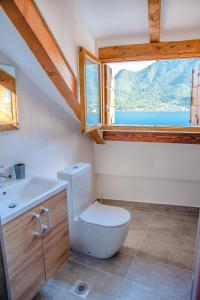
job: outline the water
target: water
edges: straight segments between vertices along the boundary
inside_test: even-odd
[[[115,115],[115,122],[112,124],[117,125],[123,124],[128,125],[139,125],[143,126],[148,125],[169,126],[181,126],[186,127],[190,126],[190,112],[116,112]],[[92,112],[88,114],[88,123],[93,124],[94,124],[97,119],[97,114]]]

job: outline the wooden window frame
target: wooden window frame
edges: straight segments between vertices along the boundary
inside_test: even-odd
[[[81,115],[81,123],[82,133],[86,133],[91,132],[98,129],[102,127],[102,121],[99,123],[93,126],[88,127],[87,124],[87,108],[86,110],[87,104],[85,88],[85,61],[87,57],[94,62],[99,65],[99,80],[100,78],[99,86],[100,104],[99,102],[100,108],[100,120],[102,120],[103,112],[103,107],[102,98],[103,100],[102,93],[102,66],[101,61],[83,47],[79,47],[79,70],[80,90],[80,95]]]
[[[3,131],[8,131],[15,130],[19,129],[18,114],[18,108],[17,101],[16,88],[14,84],[10,90],[11,94],[11,106],[12,120],[8,121],[0,121],[0,132]]]
[[[107,101],[106,96],[106,64],[109,63],[125,62],[134,61],[164,59],[192,58],[200,57],[200,40],[195,40],[191,42],[192,47],[199,46],[198,50],[191,54],[191,51],[186,52],[182,53],[176,53],[176,48],[183,46],[185,51],[187,49],[191,50],[190,41],[170,42],[163,42],[152,44],[131,45],[121,46],[114,46],[102,48],[99,49],[99,55],[102,66],[103,86],[103,99],[102,103],[103,119],[103,124],[100,130],[105,131],[129,131],[138,133],[145,132],[157,133],[160,132],[173,134],[180,133],[200,133],[200,126],[183,127],[185,126],[167,126],[149,125],[145,126],[120,124],[121,125],[109,125],[105,124],[106,116]],[[162,49],[165,46],[172,47],[173,50],[172,53],[167,52],[161,55]],[[105,55],[108,50],[108,57]],[[141,52],[138,51],[141,46]],[[145,55],[143,54],[145,48]],[[113,56],[111,55],[113,50]],[[158,49],[158,51],[155,50]],[[118,55],[115,54],[118,53]]]

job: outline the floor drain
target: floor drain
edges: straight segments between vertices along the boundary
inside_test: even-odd
[[[76,286],[75,291],[77,294],[83,294],[87,292],[88,288],[87,284],[82,282],[83,283],[80,283]]]
[[[91,288],[86,283],[81,280],[78,280],[74,285],[71,290],[71,294],[72,293],[77,296],[78,296],[83,299],[85,299],[90,291]]]

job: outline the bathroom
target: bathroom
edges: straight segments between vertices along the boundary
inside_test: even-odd
[[[200,148],[198,143],[172,143],[149,141],[134,142],[105,140],[105,144],[97,144],[92,133],[81,134],[80,122],[58,89],[59,87],[48,75],[32,49],[10,14],[8,2],[11,6],[21,1],[2,0],[0,4],[0,65],[13,66],[15,73],[19,125],[17,129],[0,131],[0,172],[15,175],[13,166],[18,163],[25,164],[26,179],[37,178],[34,189],[40,188],[39,178],[57,181],[57,172],[81,163],[91,164],[90,201],[97,199],[104,204],[125,209],[131,215],[128,234],[120,250],[110,258],[95,258],[75,250],[70,250],[64,263],[43,285],[38,285],[33,299],[78,299],[82,298],[95,300],[108,299],[135,300],[190,299],[191,289],[191,276],[195,274],[194,261],[198,264],[195,252],[199,204],[200,180],[200,162],[199,158]],[[129,8],[123,15],[131,18],[132,13],[141,28],[139,33],[135,30],[132,36],[125,27],[126,33],[120,32],[120,26],[125,20],[118,25],[118,36],[114,31],[95,38],[87,26],[98,26],[97,22],[87,25],[85,13],[79,0],[36,0],[35,2],[56,41],[70,65],[72,72],[77,80],[79,76],[79,60],[78,49],[80,45],[97,57],[99,48],[107,46],[126,44],[148,43],[148,34],[147,25],[141,24],[137,16],[147,15],[147,1],[126,1]],[[199,30],[198,1],[193,0],[189,5],[186,0],[180,9],[180,1],[176,0],[173,5],[170,1],[162,1],[162,9],[174,20],[178,16],[186,15],[185,23],[178,18],[182,27],[163,30],[162,41],[199,39]],[[92,1],[86,0],[87,13],[91,15],[95,9],[103,14],[103,4],[111,13],[113,1],[109,4],[104,1]],[[8,297],[0,292],[0,299],[31,299],[30,296],[19,292],[19,297],[13,298],[10,292],[9,275],[7,275]],[[74,286],[81,281],[87,284],[88,289],[85,294],[75,295]],[[115,21],[121,19],[117,15],[125,5],[120,0],[117,5]],[[64,186],[67,190],[67,201],[70,201],[71,193],[69,186]],[[6,254],[4,253],[4,268],[7,269]],[[104,29],[109,30],[109,22],[105,23]],[[194,297],[195,279],[193,285],[193,299],[199,299]],[[1,178],[0,187],[6,180]],[[96,20],[103,16],[96,14]],[[105,21],[110,16],[105,14]],[[162,18],[166,21],[164,12]],[[57,186],[57,191],[62,191]],[[105,245],[101,245],[103,251]]]

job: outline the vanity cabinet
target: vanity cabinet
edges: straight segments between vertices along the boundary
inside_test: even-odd
[[[3,226],[3,232],[8,268],[12,298],[12,300],[30,300],[37,292],[48,278],[52,276],[55,272],[63,263],[67,259],[69,252],[68,227],[67,214],[67,198],[66,191],[64,190],[23,214]]]
[[[54,197],[46,201],[39,207],[41,216],[41,220],[42,224],[46,224],[47,228],[43,233],[43,238],[42,236],[43,244],[43,249],[45,269],[45,277],[47,281],[62,264],[67,258],[69,254],[69,245],[68,238],[69,234],[68,229],[68,224],[66,216],[67,216],[67,208],[66,193],[62,192],[55,197]]]

